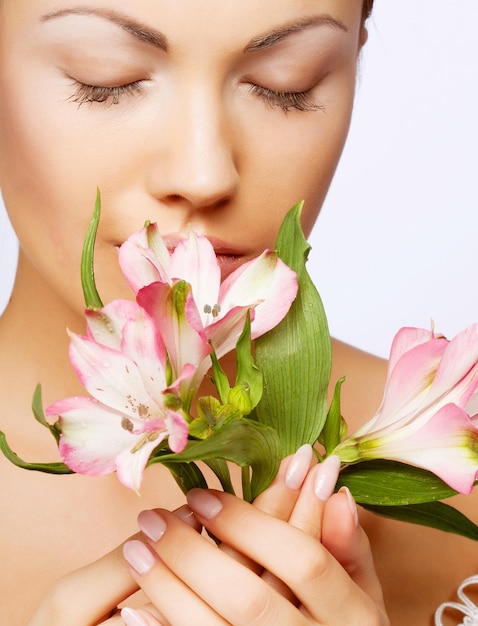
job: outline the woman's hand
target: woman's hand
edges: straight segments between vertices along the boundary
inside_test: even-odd
[[[338,472],[337,458],[313,467],[299,490],[307,455],[303,450],[303,457],[297,464],[297,455],[284,464],[276,482],[252,505],[222,492],[193,490],[188,497],[188,503],[199,521],[215,536],[223,542],[222,550],[165,511],[146,511],[139,516],[139,524],[148,541],[135,540],[125,545],[125,556],[132,568],[133,576],[160,613],[157,620],[146,612],[123,612],[127,626],[168,624],[174,626],[193,623],[206,626],[250,624],[278,626],[322,624],[384,626],[389,623],[384,611],[382,596],[366,538],[359,526],[355,505],[346,489],[331,496]],[[302,467],[301,471],[291,471],[294,463]]]
[[[123,559],[123,544],[97,561],[59,579],[44,597],[41,604],[29,621],[27,626],[95,626],[99,625],[110,626],[119,626],[124,624],[117,606],[137,591],[139,587],[130,574],[130,569]],[[190,525],[194,532],[200,531],[200,525],[192,515],[188,507],[184,505],[173,514],[186,525]],[[140,535],[135,535],[132,540],[139,539]],[[155,608],[149,608],[153,613]]]

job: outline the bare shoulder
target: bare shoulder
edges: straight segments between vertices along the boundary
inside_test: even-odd
[[[331,383],[331,393],[337,380],[345,376],[346,380],[342,388],[342,411],[350,429],[354,429],[372,417],[379,407],[382,397],[385,384],[387,369],[387,364],[385,360],[335,339],[332,342],[332,351],[333,357]]]

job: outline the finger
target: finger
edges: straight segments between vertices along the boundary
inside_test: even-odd
[[[358,586],[374,599],[377,604],[383,605],[383,596],[382,591],[375,568],[368,539],[364,531],[360,528],[356,503],[347,487],[342,487],[337,494],[333,495],[327,503],[324,513],[322,539],[324,545],[345,569]]]
[[[312,537],[320,541],[321,537],[322,519],[326,502],[333,493],[340,469],[340,459],[336,456],[330,456],[310,470],[306,478],[289,519],[290,524],[302,530]],[[294,594],[284,583],[270,572],[265,571],[263,575],[264,580],[291,602],[296,602]]]
[[[276,576],[290,588],[314,619],[322,623],[332,623],[336,625],[370,623],[371,616],[377,616],[377,609],[371,600],[324,547],[314,538],[285,522],[266,515],[245,502],[224,493],[199,490],[193,490],[188,495],[188,503],[205,527],[220,539],[246,554]]]
[[[288,520],[295,506],[300,493],[300,489],[308,473],[316,458],[310,445],[305,445],[300,447],[295,454],[282,460],[278,473],[272,484],[254,500],[254,506],[268,514],[279,519]],[[262,568],[244,555],[224,543],[219,547],[231,557],[258,574],[262,571]],[[268,579],[272,584],[272,576]]]
[[[168,622],[163,619],[158,619],[152,615],[150,611],[148,611],[144,608],[140,609],[133,609],[126,607],[121,610],[121,614],[122,622],[118,622],[127,626],[170,626],[169,622]]]
[[[150,511],[147,533],[151,535],[150,544],[159,558],[148,559],[148,567],[141,570],[140,564],[133,564],[138,582],[151,601],[170,619],[171,611],[182,608],[176,598],[184,598],[183,591],[188,588],[194,592],[186,601],[193,603],[196,595],[205,604],[194,604],[195,608],[187,611],[184,615],[197,615],[196,611],[203,611],[195,623],[206,626],[220,624],[249,624],[253,626],[304,626],[308,623],[298,610],[272,589],[259,577],[218,549],[216,545],[191,530],[166,511]],[[164,594],[164,583],[157,582],[166,579],[171,586]],[[156,518],[156,531],[151,534],[153,514]],[[144,555],[145,543],[141,549],[137,544],[134,548]],[[166,609],[164,603],[167,599],[173,606]],[[206,605],[213,611],[210,615],[204,610]],[[176,587],[178,580],[184,584],[182,589]],[[172,602],[173,592],[179,593]],[[126,556],[131,564],[131,554]]]
[[[278,474],[270,486],[257,497],[254,501],[254,505],[260,510],[274,517],[284,520],[288,520],[293,510],[299,496],[301,488],[306,478],[311,467],[317,462],[311,446],[307,444],[300,447],[294,455],[285,458],[281,463]]]
[[[104,623],[120,603],[129,597],[138,590],[138,586],[132,577],[130,571],[123,558],[123,544],[98,560],[61,578],[53,585],[44,597],[34,616],[30,620],[27,626],[65,626],[81,626]],[[174,513],[197,531],[201,528],[188,506],[182,506]]]
[[[41,604],[27,626],[65,626],[81,626],[100,623],[106,619],[117,605],[135,592],[138,588],[127,567],[122,556],[122,545],[95,562],[59,579],[44,597]]]
[[[137,540],[124,544],[124,556],[132,569],[132,574],[154,606],[159,610],[162,617],[170,624],[186,624],[194,614],[195,623],[213,626],[226,626],[227,623],[172,571],[167,566],[147,544]],[[148,511],[141,515],[151,517],[155,512]],[[206,541],[196,533],[196,538],[201,542]],[[148,519],[148,528],[152,528],[152,520]],[[198,568],[197,561],[194,566]]]
[[[326,458],[323,462],[316,465],[309,473],[300,493],[289,520],[290,524],[304,531],[311,536],[319,540],[321,539],[322,523],[322,519],[326,502],[333,494],[339,473],[341,463],[338,456],[333,455]]]

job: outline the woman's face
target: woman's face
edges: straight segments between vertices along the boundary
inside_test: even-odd
[[[362,0],[77,0],[2,0],[0,27],[0,184],[9,213],[26,255],[44,280],[80,306],[79,268],[82,241],[92,212],[97,186],[102,191],[103,209],[96,258],[99,287],[106,300],[119,295],[116,247],[147,220],[156,221],[171,247],[190,226],[213,239],[226,270],[272,246],[284,214],[297,200],[306,199],[303,221],[306,232],[311,229],[330,183],[348,130],[354,91],[357,55],[360,49]]]

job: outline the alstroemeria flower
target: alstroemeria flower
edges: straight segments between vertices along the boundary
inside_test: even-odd
[[[162,289],[157,283],[173,283],[184,280],[191,285],[192,298],[196,307],[195,313],[189,304],[186,312],[193,327],[210,341],[219,357],[233,349],[244,326],[247,310],[251,311],[251,335],[255,338],[267,332],[279,323],[287,313],[297,293],[297,279],[295,273],[280,260],[275,252],[267,250],[258,257],[245,263],[232,273],[221,284],[221,271],[212,245],[208,239],[191,231],[188,238],[180,242],[171,254],[161,238],[156,224],[151,224],[132,236],[121,246],[119,259],[124,275],[137,295],[138,301],[154,319],[158,321],[158,302],[163,298]]]
[[[181,380],[194,375],[195,367],[186,364],[178,379],[169,384],[167,380],[167,359],[164,345],[152,320],[134,301],[115,301],[98,311],[87,311],[88,336],[84,337],[71,333],[70,359],[79,379],[92,397],[74,397],[62,400],[50,406],[45,413],[49,416],[59,416],[61,435],[59,449],[64,462],[77,473],[95,476],[103,475],[116,471],[121,482],[138,491],[146,464],[153,449],[166,439],[172,451],[181,452],[187,443],[188,431],[187,423],[181,413],[178,389]]]
[[[347,464],[368,459],[389,459],[408,463],[431,471],[456,490],[463,493],[470,493],[478,473],[478,430],[469,415],[469,407],[473,403],[478,383],[478,325],[474,325],[459,334],[451,341],[430,331],[411,328],[402,328],[394,339],[391,352],[386,386],[382,404],[376,415],[353,435],[341,442],[334,452]]]

